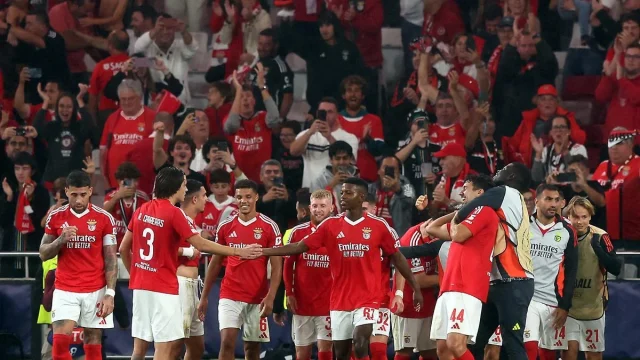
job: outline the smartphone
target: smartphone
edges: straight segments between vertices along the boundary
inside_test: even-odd
[[[16,135],[17,136],[26,136],[26,128],[22,127],[18,127],[15,129]]]
[[[279,187],[284,187],[283,182],[283,178],[281,177],[277,177],[273,179],[274,186]]]
[[[566,173],[561,173],[556,176],[555,179],[557,182],[564,183],[569,183],[576,182],[577,178],[577,176],[575,172],[564,172]]]
[[[228,146],[227,142],[220,142],[216,145],[218,146],[218,151],[222,151],[226,152],[228,150]]]
[[[131,187],[133,184],[133,180],[131,179],[124,179],[123,182],[124,186],[129,187]]]
[[[317,113],[317,119],[322,121],[326,121],[327,113],[327,111],[325,110],[318,110]]]
[[[385,166],[384,171],[384,175],[387,176],[392,177],[390,178],[395,178],[395,170],[393,167],[389,166]]]
[[[428,175],[433,173],[433,164],[429,162],[425,162],[421,164],[421,173],[423,177],[426,177]]]
[[[40,68],[27,68],[27,70],[31,79],[38,79],[42,78],[42,69]]]
[[[153,64],[153,59],[144,57],[145,58],[134,57],[133,59],[133,63],[134,67],[139,68],[148,68],[152,66]]]
[[[472,35],[469,34],[468,36],[467,34],[466,47],[469,51],[475,51],[476,49],[476,44],[474,39]]]
[[[416,124],[419,130],[420,129],[424,129],[426,128],[425,125],[426,124],[424,120],[418,120],[416,123]]]

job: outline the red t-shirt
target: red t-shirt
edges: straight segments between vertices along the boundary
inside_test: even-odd
[[[445,127],[438,124],[429,124],[429,141],[434,144],[441,146],[442,148],[449,143],[455,142],[464,146],[465,142],[466,131],[465,131],[462,126],[459,122],[452,125]]]
[[[29,113],[26,120],[28,125],[32,125],[35,117],[38,111],[42,109],[42,103],[38,104],[32,105],[29,106]],[[55,110],[49,109],[48,110],[45,115],[45,123],[51,122],[55,117]]]
[[[114,101],[102,95],[104,89],[111,78],[120,71],[121,65],[129,59],[129,55],[125,53],[113,55],[101,61],[96,65],[92,74],[88,91],[91,95],[99,96],[99,101],[98,108],[100,111],[105,110],[118,109],[118,104]]]
[[[329,315],[330,311],[329,303],[332,284],[332,279],[329,264],[329,256],[326,248],[321,247],[314,250],[310,250],[302,254],[290,256],[294,264],[292,276],[285,275],[285,278],[290,278],[294,281],[290,284],[285,280],[286,294],[295,296],[297,301],[297,310],[295,314],[305,316],[325,316]],[[293,228],[290,235],[290,244],[299,242],[316,229],[309,221]]]
[[[369,136],[376,141],[384,141],[384,136],[382,123],[379,117],[373,114],[366,113],[365,115],[356,117],[347,117],[342,115],[338,117],[340,125],[345,131],[354,135],[359,139],[359,148],[352,151],[357,151],[357,160],[356,164],[360,172],[360,177],[366,181],[373,182],[378,179],[377,171],[378,169],[376,160],[366,148],[366,141],[363,137],[363,133],[366,125],[370,125],[371,129]]]
[[[610,47],[607,52],[605,60],[611,62],[613,59],[615,55],[615,52],[613,47]],[[620,56],[618,65],[620,66],[624,66],[625,62],[624,61],[624,56]]]
[[[148,137],[136,143],[126,157],[126,161],[134,163],[140,172],[141,176],[138,181],[138,189],[148,194],[152,194],[156,174],[152,155],[154,137]],[[165,139],[163,142],[163,150],[168,151],[169,140]]]
[[[424,16],[423,35],[428,36],[446,44],[450,45],[456,35],[465,31],[465,26],[458,7],[454,0],[447,0],[442,5],[436,14],[432,15],[425,12]]]
[[[119,165],[126,160],[129,152],[134,149],[136,144],[149,136],[153,131],[153,124],[156,113],[147,107],[143,107],[139,113],[134,116],[125,116],[122,111],[117,111],[110,115],[105,125],[99,147],[107,149],[107,164],[106,173],[110,182],[109,186],[113,188],[117,186],[117,182],[115,178],[115,173]],[[152,162],[152,155],[149,149],[147,161]]]
[[[60,250],[58,254],[58,265],[56,273],[55,285],[56,289],[78,293],[90,293],[101,289],[106,286],[104,267],[103,246],[116,244],[115,236],[114,219],[107,211],[90,204],[82,214],[76,214],[67,204],[51,212],[47,219],[44,233],[57,237],[61,234],[63,229],[70,226],[75,226],[77,230],[76,236],[67,242]]]
[[[181,209],[173,205],[167,199],[155,199],[143,204],[134,214],[128,226],[128,230],[133,234],[130,280],[129,288],[133,290],[145,290],[154,292],[178,295],[178,283],[176,275],[178,263],[178,248],[182,241],[190,238],[199,233],[188,217]]]
[[[128,223],[131,219],[135,210],[145,203],[149,201],[148,195],[142,191],[138,190],[135,197],[130,201],[120,200],[113,210],[112,209],[111,214],[115,220],[116,235],[118,247],[119,247],[126,232]],[[106,203],[112,199],[117,192],[117,190],[113,190],[106,195],[103,202]]]
[[[220,298],[244,302],[251,304],[259,304],[268,293],[267,268],[268,257],[262,257],[252,260],[244,260],[237,257],[227,257],[226,271],[221,284]],[[239,217],[235,216],[221,222],[218,227],[216,234],[216,242],[229,247],[242,248],[252,244],[259,244],[264,248],[280,247],[282,241],[280,232],[276,223],[265,215],[257,213],[256,217],[247,222],[242,221]]]
[[[493,250],[500,220],[494,210],[485,206],[478,207],[464,220],[460,224],[468,228],[473,235],[463,243],[451,242],[445,273],[442,281],[440,294],[447,292],[458,292],[470,295],[485,303],[488,295]]]
[[[390,256],[398,251],[398,237],[395,231],[381,218],[365,213],[362,218],[351,222],[344,213],[325,220],[317,227],[316,231],[303,240],[311,251],[326,247],[329,256],[333,281],[330,304],[331,310],[342,311],[352,311],[364,307],[379,308],[380,295],[381,251],[383,256]]]
[[[81,31],[78,21],[69,8],[69,2],[66,1],[52,7],[49,11],[48,15],[51,27],[59,34],[63,34],[66,30],[76,30]],[[87,72],[87,68],[84,62],[85,50],[81,49],[79,50],[67,51],[67,60],[71,73]]]
[[[233,137],[233,151],[237,165],[244,173],[248,178],[256,182],[260,183],[260,169],[262,164],[267,160],[271,159],[272,147],[272,131],[266,126],[266,111],[261,111],[255,114],[253,118],[241,120],[241,127]]]
[[[420,319],[432,316],[435,308],[436,299],[435,295],[434,288],[423,288],[421,291],[424,301],[424,303],[419,312],[415,310],[413,303],[413,290],[407,281],[403,289],[404,295],[403,299],[404,311],[398,315],[404,318],[411,318]],[[436,275],[437,263],[436,258],[432,257],[422,257],[407,260],[413,274],[424,272],[428,275]],[[400,239],[400,246],[406,247],[409,246],[416,246],[425,243],[420,231],[420,223],[409,229]],[[394,276],[394,281],[393,294],[397,289]]]

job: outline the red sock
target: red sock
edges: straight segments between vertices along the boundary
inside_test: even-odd
[[[411,357],[412,356],[404,354],[398,353],[396,353],[394,357],[394,360],[409,360]]]
[[[318,352],[318,360],[333,360],[333,354],[331,350],[329,351]]]
[[[372,360],[388,360],[387,357],[387,344],[385,343],[373,342],[375,343],[370,343],[370,352]]]
[[[460,357],[456,358],[456,360],[475,360],[473,354],[467,349],[465,353]]]
[[[85,360],[102,360],[102,345],[100,344],[83,344],[83,346],[85,353]]]
[[[525,342],[524,345],[527,354],[528,360],[537,360],[538,350],[538,342],[534,341],[530,341],[532,342]]]
[[[538,351],[538,355],[539,353],[540,360],[556,360],[557,358],[556,350],[551,350],[539,348]]]
[[[69,350],[71,341],[71,336],[63,334],[53,334],[52,360],[73,360]]]

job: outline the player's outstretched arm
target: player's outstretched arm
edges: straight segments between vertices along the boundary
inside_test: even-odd
[[[423,299],[420,287],[412,273],[406,258],[398,251],[393,253],[390,258],[395,268],[410,285],[414,293],[413,295],[414,305],[418,311],[423,305]]]
[[[127,230],[123,239],[120,246],[119,251],[124,265],[128,273],[130,273],[131,261],[131,252],[132,236],[132,232]]]
[[[281,247],[273,248],[268,248],[262,249],[263,256],[283,256],[301,254],[309,250],[309,247],[305,244],[304,240],[295,243],[286,245]]]
[[[251,244],[244,248],[234,248],[218,244],[212,241],[205,239],[200,234],[196,234],[187,239],[187,241],[200,251],[223,256],[237,256],[243,259],[254,259],[263,255],[263,249],[257,244]]]
[[[49,234],[45,234],[41,240],[41,244],[39,248],[40,257],[43,262],[57,256],[61,248],[72,238],[76,235],[77,227],[70,226],[63,229],[59,237],[56,238],[55,236]]]

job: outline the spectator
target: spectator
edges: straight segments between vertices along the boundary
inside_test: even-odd
[[[156,134],[153,145],[153,161],[156,173],[166,167],[174,167],[183,171],[187,179],[196,180],[203,184],[207,183],[204,175],[190,169],[191,164],[195,157],[196,146],[193,140],[190,136],[185,134],[177,135],[170,140],[167,152],[162,147],[163,139],[165,130],[163,122],[155,122],[154,127]],[[186,121],[193,121],[190,119],[196,115],[189,114]]]
[[[150,31],[154,28],[156,20],[158,15],[156,10],[152,6],[148,5],[142,5],[133,8],[131,16],[131,21],[130,26],[133,31],[134,37],[130,39],[130,43],[127,51],[131,54],[134,53],[135,40],[140,37],[145,33]]]
[[[301,130],[300,123],[296,121],[284,121],[280,128],[279,140],[276,146],[274,146],[272,158],[277,160],[281,163],[283,170],[284,182],[287,188],[296,189],[301,188],[303,178],[304,168],[303,157],[299,155],[291,155],[291,146],[300,132]]]
[[[155,130],[146,138],[136,143],[126,156],[126,161],[134,164],[141,174],[138,183],[138,188],[147,194],[151,194],[153,190],[155,177],[155,169],[153,161],[149,161],[149,154],[153,154],[153,145],[156,134]],[[164,112],[158,112],[155,117],[154,121],[154,125],[159,122],[163,122],[165,129],[162,146],[163,150],[167,151],[170,139],[174,129],[174,122],[171,114]]]
[[[182,21],[173,19],[172,17],[166,14],[162,14],[157,20],[154,28],[137,39],[134,48],[136,53],[141,52],[150,58],[156,58],[162,61],[166,65],[166,69],[183,85],[183,90],[179,97],[184,104],[188,104],[191,99],[188,80],[189,61],[195,54],[199,46],[190,33]],[[153,81],[158,82],[165,78],[166,73],[156,69],[150,69]],[[180,33],[183,39],[176,39],[176,33]]]
[[[343,80],[340,86],[342,97],[346,104],[345,109],[341,111],[338,119],[342,128],[347,132],[356,136],[359,141],[359,146],[357,152],[357,165],[360,171],[361,178],[370,182],[376,181],[377,177],[376,172],[376,157],[380,156],[385,145],[382,123],[378,116],[368,112],[366,108],[362,106],[366,91],[367,85],[366,81],[360,76],[349,76]]]
[[[3,251],[15,252],[38,251],[41,239],[44,233],[40,223],[49,208],[49,195],[47,190],[32,179],[36,169],[36,163],[33,157],[25,151],[17,154],[13,162],[16,184],[10,184],[5,177],[2,182],[3,196],[0,200],[0,218],[2,222],[3,238]],[[23,258],[8,258],[4,264],[3,277],[25,277],[25,263]],[[33,257],[28,259],[29,272],[28,277],[34,277],[38,267],[39,259]],[[26,210],[30,208],[31,212]]]
[[[477,73],[476,68],[473,62],[481,59],[476,55],[480,52],[476,51],[477,44],[474,38],[471,34],[465,33],[460,33],[455,36],[450,49],[452,57],[451,64],[454,67],[451,69],[459,74],[465,74],[477,80]],[[476,56],[474,58],[474,52]]]
[[[595,170],[592,179],[598,181],[600,185],[606,190],[605,194],[607,227],[607,231],[614,240],[625,239],[624,233],[627,230],[622,227],[621,216],[624,214],[621,212],[623,200],[627,196],[632,197],[633,191],[626,191],[623,187],[624,184],[640,175],[640,157],[633,153],[633,145],[636,134],[636,130],[630,131],[622,127],[615,127],[609,135],[608,142],[608,149],[609,159],[602,162]],[[638,189],[633,190],[637,193]]]
[[[407,0],[403,1],[400,1],[400,16],[403,18],[401,26],[401,36],[403,48],[403,55],[404,73],[407,78],[418,68],[413,59],[415,57],[413,45],[416,39],[420,38],[422,34],[422,28],[424,21],[424,1],[420,0]]]
[[[591,223],[596,226],[602,229],[606,229],[606,212],[605,189],[595,180],[591,180],[591,176],[589,172],[589,166],[588,159],[582,155],[570,156],[567,162],[567,169],[563,171],[555,172],[548,175],[546,179],[546,183],[551,184],[558,185],[562,191],[565,199],[571,199],[575,196],[585,197],[593,204],[596,209],[596,213],[593,217]],[[562,184],[557,181],[556,176],[562,173],[576,173],[576,180],[569,183]]]
[[[230,147],[226,139],[222,137],[218,137],[216,138],[211,138],[203,145],[203,154],[206,154],[205,161],[207,162],[207,166],[203,171],[207,180],[206,182],[207,188],[211,189],[211,176],[213,171],[220,169],[222,169],[230,174],[230,182],[231,186],[229,190],[230,195],[235,196],[234,185],[239,180],[247,179],[243,172],[237,164],[233,156],[229,151]]]
[[[362,204],[362,208],[364,212],[366,212],[370,214],[375,214],[377,213],[377,209],[376,202],[377,204],[376,194],[368,192],[365,198],[365,200]]]
[[[490,114],[488,102],[476,107],[474,111],[475,120],[467,133],[465,148],[470,149],[467,158],[470,168],[478,173],[485,174],[493,177],[504,165],[501,148],[494,137],[496,126],[495,122]]]
[[[542,182],[549,174],[562,172],[567,168],[569,158],[573,156],[580,155],[586,158],[588,157],[586,148],[581,144],[574,143],[570,138],[571,132],[571,122],[567,117],[559,115],[554,117],[551,121],[546,123],[547,127],[546,132],[552,142],[547,146],[542,138],[537,138],[532,133],[531,138],[532,147],[535,153],[532,171],[532,178],[534,182]]]
[[[606,57],[603,64],[603,71],[606,76],[615,75],[618,67],[620,66],[624,67],[626,58],[625,54],[628,47],[639,42],[640,38],[640,14],[636,13],[627,13],[619,20],[622,27],[618,29],[617,34],[614,39],[610,39],[613,41],[613,45],[608,49]]]
[[[99,129],[103,128],[108,117],[118,108],[118,104],[114,100],[110,99],[103,94],[108,83],[120,70],[125,62],[130,58],[127,52],[129,44],[129,35],[124,31],[115,31],[109,35],[107,39],[108,43],[108,51],[110,56],[97,63],[91,77],[89,91],[89,111],[96,122]]]
[[[623,53],[621,40],[616,40],[614,46],[616,53],[615,59],[619,59],[624,53],[624,67],[618,67],[615,73],[608,76],[603,76],[595,92],[595,99],[599,102],[609,104],[605,122],[605,131],[609,132],[616,127],[622,127],[630,129],[636,129],[640,127],[640,96],[638,90],[640,87],[640,45],[636,44],[629,45]]]
[[[342,185],[347,178],[356,176],[357,172],[357,168],[352,164],[354,160],[353,149],[349,144],[343,141],[337,141],[330,145],[329,150],[330,165],[326,166],[323,172],[313,179],[309,190],[312,191],[323,189],[330,191],[333,195],[337,214],[342,212],[339,200],[341,196]]]
[[[2,138],[0,142],[1,148],[3,150],[0,158],[1,170],[0,177],[14,179],[13,161],[18,153],[25,152],[29,149],[29,138],[26,137],[27,134],[21,135],[16,135],[16,127],[8,127],[4,128],[0,128],[2,131]],[[2,115],[8,117],[4,111]]]
[[[514,35],[502,54],[496,76],[495,86],[493,92],[493,106],[495,110],[500,135],[509,136],[515,133],[518,125],[517,120],[522,112],[531,108],[531,100],[534,96],[536,91],[541,85],[554,83],[558,70],[558,64],[555,56],[548,44],[534,33],[524,32],[514,29]]]
[[[338,141],[343,141],[347,143],[354,149],[358,149],[358,138],[341,128],[336,100],[334,98],[326,97],[319,104],[318,109],[317,118],[312,124],[310,128],[299,133],[296,137],[295,141],[291,144],[290,149],[292,155],[300,155],[303,157],[304,167],[302,186],[315,190],[311,185],[313,180],[320,176],[330,162],[330,158],[328,152],[330,145]]]
[[[524,200],[527,207],[528,213],[529,215],[533,215],[535,211],[535,198],[536,198],[534,189],[529,189],[529,190],[522,194]]]
[[[334,13],[330,11],[325,11],[319,16],[318,25],[321,39],[313,43],[308,43],[306,38],[300,34],[295,34],[288,23],[283,23],[281,27],[282,36],[286,39],[281,42],[291,44],[291,50],[304,59],[307,66],[307,83],[313,86],[307,86],[306,99],[310,106],[309,114],[306,120],[311,120],[317,109],[322,97],[330,96],[337,99],[340,95],[339,91],[341,82],[346,76],[363,73],[363,63],[359,52],[356,46],[344,37],[342,26]]]
[[[482,61],[488,62],[493,52],[500,43],[499,38],[499,28],[503,21],[503,11],[499,4],[493,3],[487,3],[482,12],[478,12],[479,19],[477,22],[477,29],[474,33],[479,37],[485,41],[485,43],[480,53]]]
[[[151,69],[148,64],[140,63],[149,60],[139,60],[145,58],[144,54],[137,53],[132,55],[132,58],[124,62],[119,72],[114,75],[107,83],[104,90],[104,96],[112,100],[117,101],[118,97],[117,89],[124,79],[131,79],[139,81],[142,86],[144,105],[151,107],[162,91],[166,90],[177,97],[183,93],[184,85],[169,70],[166,66],[163,60],[157,59],[150,65],[155,69],[161,72],[165,76],[159,81],[154,81],[151,74]]]
[[[53,195],[54,204],[50,208],[40,222],[40,226],[43,228],[45,227],[47,218],[51,212],[67,204],[68,202],[68,198],[65,191],[66,184],[66,180],[65,176],[60,178],[56,179],[53,183],[51,192]]]
[[[503,17],[500,21],[497,27],[497,32],[498,44],[494,48],[490,54],[490,56],[487,60],[487,67],[489,71],[492,85],[495,83],[496,78],[503,51],[510,42],[513,36],[513,29],[514,19],[511,17]],[[484,52],[486,52],[489,47],[485,46]]]
[[[230,0],[212,2],[212,12],[209,25],[210,29],[213,34],[213,46],[211,66],[205,75],[205,80],[210,83],[228,78],[235,70],[239,68],[240,58],[243,53],[243,39],[242,22],[240,18],[241,9],[239,2],[235,2]]]
[[[117,169],[115,175],[118,184],[117,188],[106,194],[103,205],[103,209],[111,214],[116,222],[115,228],[117,231],[116,238],[119,247],[122,240],[126,232],[128,224],[136,210],[146,202],[149,201],[149,196],[144,192],[138,189],[138,185],[141,173],[133,163],[129,162],[122,162]]]
[[[445,0],[435,0],[425,3],[424,16],[423,35],[439,42],[443,42],[450,45],[455,35],[461,32],[465,31],[465,26],[461,16],[460,10],[455,1]]]
[[[224,125],[225,135],[234,136],[233,147],[233,152],[238,164],[245,172],[248,178],[254,181],[260,181],[260,166],[271,157],[272,149],[272,129],[279,124],[279,117],[277,108],[266,86],[264,68],[259,64],[257,80],[267,110],[255,112],[255,100],[250,86],[242,86],[234,74],[233,81],[235,88],[235,98],[230,113]]]
[[[134,149],[135,145],[153,132],[154,119],[156,115],[154,111],[142,105],[142,90],[140,82],[128,79],[123,81],[118,87],[119,103],[122,110],[115,112],[108,118],[101,136],[100,147],[100,155],[101,167],[105,181],[105,187],[112,188],[118,186],[114,175],[120,163],[126,160],[129,152]]]
[[[98,137],[93,119],[84,106],[82,98],[86,93],[86,85],[84,85],[84,91],[79,92],[78,103],[75,102],[73,96],[67,93],[62,93],[58,98],[55,117],[52,122],[46,122],[46,110],[40,109],[36,114],[33,124],[42,140],[46,142],[48,149],[47,153],[48,159],[44,172],[43,179],[45,183],[51,183],[60,177],[64,177],[74,170],[80,170],[87,166],[87,162],[91,157],[91,151],[98,146]],[[44,109],[48,107],[49,100],[46,93],[42,93]]]
[[[26,24],[25,29],[7,24],[0,20],[0,30],[5,29],[10,37],[12,36],[24,43],[29,55],[26,60],[26,64],[29,69],[34,80],[39,76],[39,80],[29,84],[29,86],[26,91],[28,100],[39,102],[36,90],[37,85],[41,83],[46,84],[49,82],[54,81],[63,86],[61,87],[68,90],[71,86],[71,76],[65,53],[65,40],[56,32],[50,28],[48,16],[44,13],[38,12],[30,12],[26,17]]]
[[[438,151],[440,147],[434,144],[430,143],[429,138],[428,125],[428,115],[423,111],[419,109],[409,115],[410,131],[406,140],[399,142],[398,149],[395,155],[402,163],[401,174],[409,180],[415,190],[417,195],[422,195],[427,194],[426,179],[429,176],[433,177],[440,171],[438,163],[433,161],[432,154]]]
[[[209,189],[211,193],[205,207],[204,211],[197,216],[195,220],[196,225],[205,231],[209,232],[211,236],[208,238],[215,239],[215,235],[218,224],[237,212],[238,206],[235,198],[229,195],[231,188],[231,174],[223,169],[217,169],[211,172],[209,180],[210,184]]]
[[[113,31],[119,31],[124,29],[124,18],[129,2],[126,0],[100,0],[96,17],[86,17],[79,20],[82,26],[95,26],[96,33],[106,35]],[[90,13],[93,14],[95,6],[93,7]]]
[[[293,82],[294,76],[289,66],[278,54],[278,42],[275,31],[269,27],[259,33],[257,49],[260,61],[266,70],[266,85],[270,92],[274,94],[274,99],[279,110],[280,119],[286,119],[293,103]],[[259,90],[255,82],[257,73],[252,71],[250,76],[254,87],[254,98],[259,99]]]
[[[18,116],[28,124],[32,124],[36,113],[43,107],[42,102],[42,96],[38,97],[39,101],[35,104],[26,102],[27,100],[26,87],[26,82],[31,83],[30,69],[26,67],[20,71],[18,86],[16,90],[14,99],[13,106]],[[50,81],[45,83],[44,90],[50,101],[46,110],[46,121],[51,121],[54,117],[56,109],[55,108],[59,95],[62,91],[61,84],[57,81]],[[36,90],[42,85],[38,84],[36,86]],[[35,84],[39,82],[34,79]],[[41,94],[39,90],[37,94]]]
[[[282,175],[283,177],[282,167],[278,161],[272,159],[264,162],[260,168],[260,178],[261,184],[258,191],[259,197],[257,205],[257,211],[267,216],[277,223],[280,229],[285,230],[288,228],[288,223],[296,219],[296,200],[294,194],[293,189],[289,189],[284,185]]]
[[[81,25],[79,19],[84,17],[93,12],[96,4],[94,0],[65,0],[52,7],[49,11],[49,17],[51,25],[54,31],[61,35],[64,40],[66,52],[66,57],[72,78],[72,88],[68,90],[74,90],[79,83],[85,84],[89,83],[89,74],[84,59],[86,53],[84,49],[93,46],[76,35],[74,31],[87,24]]]
[[[522,120],[514,135],[506,140],[505,158],[507,162],[516,161],[522,162],[530,168],[532,167],[535,154],[532,147],[531,137],[543,138],[548,131],[544,131],[550,126],[546,123],[558,116],[564,116],[569,120],[570,126],[570,140],[575,143],[582,144],[586,141],[586,133],[580,127],[575,119],[575,115],[560,107],[557,91],[553,85],[544,85],[539,87],[534,101],[536,108],[532,110],[524,111],[521,116]]]
[[[173,17],[185,22],[188,26],[189,31],[196,32],[201,31],[202,27],[202,18],[207,6],[207,2],[204,0],[176,1],[172,0],[164,0],[164,10]]]
[[[568,21],[573,24],[571,32],[571,38],[567,55],[563,69],[563,78],[566,79],[570,76],[595,75],[599,75],[602,71],[603,62],[605,58],[604,53],[597,48],[591,49],[590,47],[593,43],[591,35],[590,17],[591,13],[591,2],[570,0],[564,0],[558,4],[558,13],[563,20]]]
[[[376,211],[375,215],[383,218],[399,233],[404,233],[411,227],[412,215],[412,210],[416,197],[415,191],[408,179],[400,174],[401,161],[393,155],[383,157],[378,170],[378,180],[369,185],[369,192],[376,195]]]
[[[224,134],[223,128],[224,122],[230,111],[232,104],[231,99],[233,99],[233,89],[227,82],[219,81],[213,83],[209,89],[208,94],[208,105],[204,111],[209,120],[209,134],[211,137],[216,136],[223,136]]]
[[[283,18],[282,22],[289,22],[289,21],[293,15],[293,20],[291,28],[295,33],[300,35],[301,39],[308,44],[313,44],[319,39],[320,35],[318,32],[318,22],[326,6],[326,3],[321,1],[308,2],[305,0],[294,0],[290,2],[286,0],[277,0],[273,2],[276,7],[283,3],[287,5],[289,3],[293,3],[293,11],[289,8],[285,8],[278,13],[278,16]],[[289,43],[283,42],[283,47]]]
[[[195,144],[195,148],[194,157],[190,165],[190,170],[197,172],[202,172],[207,165],[205,158],[206,154],[203,153],[203,146],[207,141],[209,137],[209,120],[204,112],[200,110],[197,110],[192,113],[192,117],[188,115],[182,123],[180,127],[176,132],[176,135],[188,134]]]
[[[13,183],[15,182],[13,161],[19,152],[37,153],[36,160],[37,167],[34,173],[34,180],[38,182],[41,180],[41,173],[46,165],[46,148],[42,142],[37,140],[38,132],[33,126],[9,126],[3,129],[2,135],[3,145],[5,145],[6,160],[2,162],[4,175]]]
[[[244,52],[252,55],[256,58],[258,55],[258,40],[260,32],[271,27],[271,19],[268,13],[262,7],[260,1],[256,0],[241,0],[241,5],[240,18],[242,22],[242,28]],[[236,16],[233,21],[237,21],[239,20]]]
[[[433,217],[441,213],[447,213],[459,204],[463,202],[462,195],[463,186],[467,175],[476,173],[469,165],[466,160],[467,154],[463,146],[457,143],[449,143],[438,152],[434,154],[434,157],[439,158],[442,171],[442,175],[433,193],[433,202],[429,204],[430,210]]]

